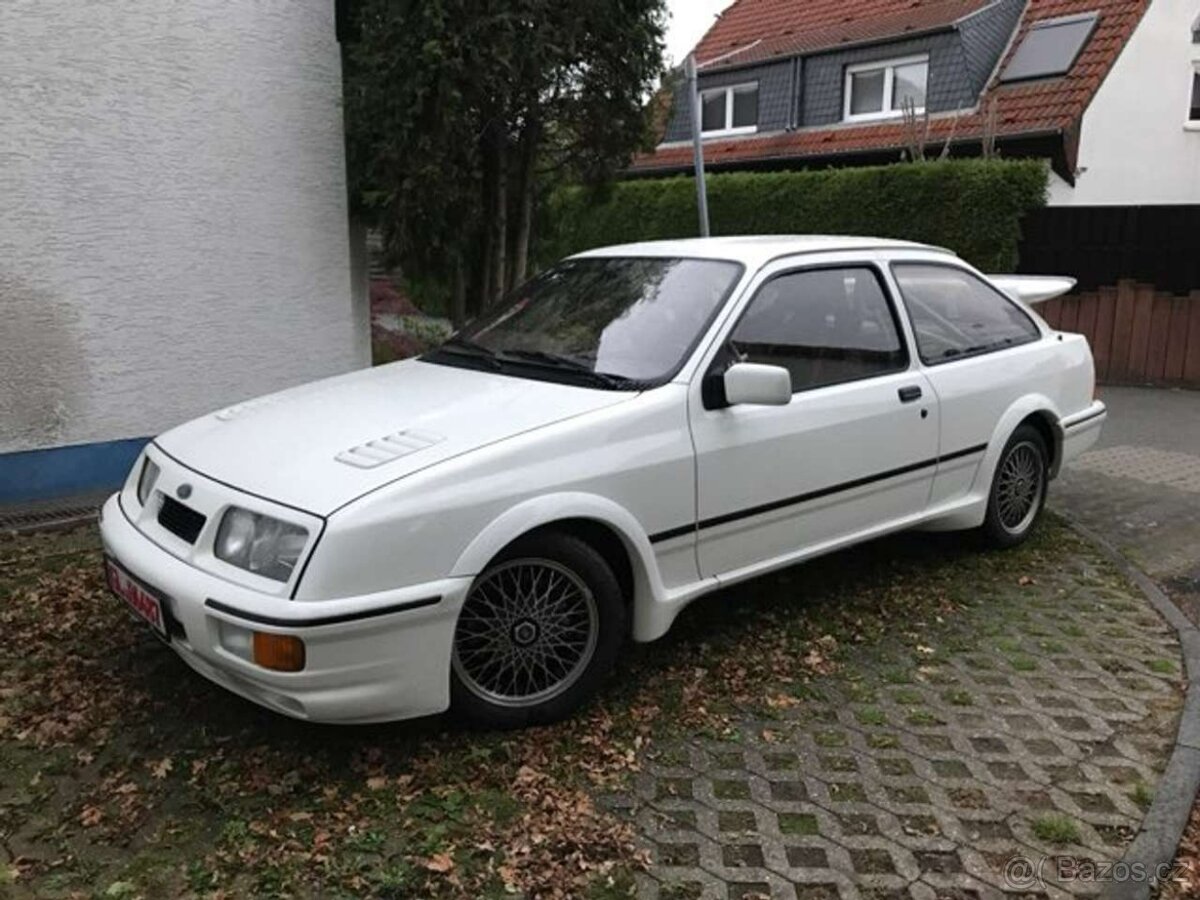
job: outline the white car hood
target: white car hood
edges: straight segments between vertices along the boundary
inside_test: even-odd
[[[169,455],[197,472],[240,489],[323,516],[374,488],[488,444],[624,401],[634,394],[577,387],[411,360],[320,381],[254,400],[194,420],[160,436],[155,442]]]

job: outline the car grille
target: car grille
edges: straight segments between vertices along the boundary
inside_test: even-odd
[[[195,543],[206,521],[206,517],[187,506],[167,496],[163,496],[158,516],[158,521],[160,525],[183,540],[190,544]]]

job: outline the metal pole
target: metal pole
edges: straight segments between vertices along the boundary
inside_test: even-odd
[[[699,214],[700,234],[705,238],[710,236],[709,220],[702,136],[702,120],[697,70],[694,54],[690,54],[686,59],[685,70],[690,100],[696,184]]]

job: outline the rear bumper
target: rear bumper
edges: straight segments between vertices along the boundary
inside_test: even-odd
[[[1062,430],[1062,450],[1060,465],[1065,463],[1087,451],[1097,442],[1107,418],[1107,409],[1104,403],[1098,400],[1092,403],[1087,409],[1062,419],[1059,424]]]
[[[341,723],[388,721],[441,712],[448,708],[451,647],[457,616],[470,585],[470,578],[452,578],[378,594],[325,601],[294,601],[262,594],[200,570],[161,549],[134,527],[116,495],[107,500],[102,512],[101,533],[106,552],[135,577],[162,594],[171,617],[181,626],[185,636],[174,636],[169,645],[196,671],[232,692],[294,718]],[[236,654],[235,648],[253,631],[296,636],[305,642],[306,662],[302,672],[286,673],[267,670]]]

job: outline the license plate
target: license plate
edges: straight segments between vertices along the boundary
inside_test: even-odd
[[[119,597],[141,618],[148,622],[162,639],[170,640],[166,626],[162,601],[155,593],[141,583],[110,558],[105,559],[107,581],[111,590]]]

